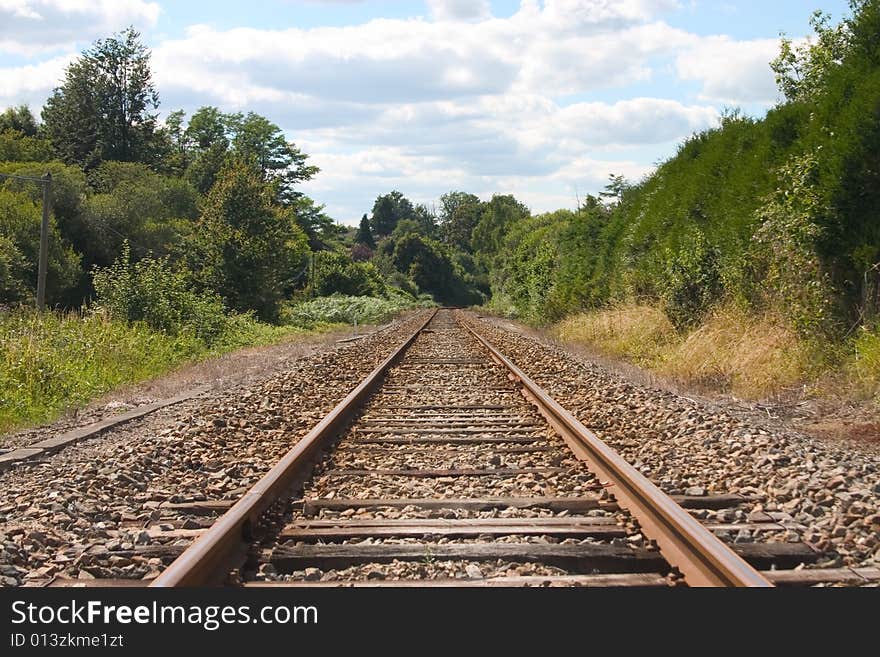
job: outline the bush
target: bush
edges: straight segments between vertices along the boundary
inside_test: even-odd
[[[190,286],[185,273],[172,270],[166,258],[158,259],[146,258],[135,263],[131,263],[130,250],[126,241],[121,256],[109,267],[95,270],[93,277],[99,305],[116,319],[128,322],[143,322],[150,327],[171,335],[190,334],[209,346],[226,330],[227,321],[221,299],[216,295],[208,293],[195,293]]]
[[[354,262],[348,257],[341,253],[323,251],[314,254],[313,277],[310,286],[312,291],[319,296],[329,296],[335,294],[350,296],[381,296],[385,291],[385,285],[380,273],[373,264],[366,262]]]
[[[360,296],[347,296],[337,295],[319,298],[290,306],[282,319],[286,324],[303,328],[312,328],[326,324],[380,324],[405,310],[416,307],[433,305],[433,301],[423,298],[417,301],[405,294],[396,293],[389,299]]]

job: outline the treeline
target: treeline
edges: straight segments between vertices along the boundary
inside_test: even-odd
[[[320,171],[272,120],[254,113],[226,113],[215,107],[202,107],[190,116],[175,110],[159,121],[159,96],[151,78],[150,53],[132,27],[93,45],[72,63],[37,118],[26,105],[0,113],[0,219],[0,306],[30,305],[35,293],[42,187],[32,179],[51,174],[51,210],[47,296],[50,307],[65,310],[99,306],[124,321],[142,321],[166,333],[185,330],[210,341],[222,333],[225,314],[250,314],[263,322],[282,323],[291,316],[288,303],[332,295],[385,298],[396,308],[425,299],[460,305],[484,303],[490,292],[487,263],[477,259],[470,233],[480,221],[487,223],[507,205],[522,216],[528,211],[511,197],[499,197],[486,204],[473,195],[455,192],[443,196],[441,212],[413,203],[398,191],[379,196],[357,229],[339,224],[299,188]]]
[[[812,19],[816,37],[800,47],[785,39],[780,55],[772,64],[785,99],[759,121],[728,110],[717,127],[690,137],[656,172],[636,184],[614,176],[602,198],[590,198],[576,211],[559,211],[511,223],[499,241],[505,257],[494,260],[491,275],[494,306],[537,321],[552,321],[570,313],[624,301],[660,306],[680,330],[697,324],[719,303],[734,304],[750,312],[778,314],[805,338],[840,340],[860,325],[870,328],[877,322],[880,297],[880,4],[875,0],[853,0],[853,15],[836,26],[818,11]]]

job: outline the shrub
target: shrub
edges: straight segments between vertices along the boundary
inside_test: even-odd
[[[221,299],[216,294],[204,293],[198,294],[190,287],[185,273],[171,269],[167,258],[155,259],[149,257],[132,264],[129,246],[125,242],[121,255],[112,266],[95,270],[93,278],[99,304],[114,318],[128,322],[143,322],[152,328],[173,335],[188,333],[210,345],[225,331],[227,321]]]
[[[313,277],[311,288],[314,293],[320,296],[326,296],[337,294],[352,296],[381,296],[385,290],[385,284],[379,272],[373,264],[366,262],[354,262],[345,255],[341,253],[323,251],[314,254]]]

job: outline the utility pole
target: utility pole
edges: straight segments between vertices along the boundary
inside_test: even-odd
[[[40,238],[40,245],[38,269],[37,294],[37,307],[38,311],[43,311],[45,307],[46,281],[48,264],[48,242],[50,199],[51,184],[52,180],[51,175],[48,171],[42,179],[43,185],[42,216]]]
[[[41,183],[43,192],[42,201],[42,215],[40,237],[38,268],[37,293],[36,304],[39,311],[43,310],[45,306],[45,293],[48,264],[48,243],[49,217],[51,198],[51,189],[52,177],[48,171],[43,177],[35,177],[0,173],[0,179],[20,180]]]

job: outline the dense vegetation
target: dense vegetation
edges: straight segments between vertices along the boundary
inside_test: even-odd
[[[716,326],[719,335],[744,322],[729,322],[732,312],[787,334],[783,343],[809,353],[803,367],[785,381],[791,384],[814,368],[849,360],[853,369],[876,381],[880,372],[869,364],[877,344],[880,291],[880,4],[874,0],[852,0],[852,17],[835,26],[821,12],[813,15],[814,38],[802,47],[784,39],[781,54],[772,64],[784,99],[762,119],[747,118],[735,110],[726,112],[717,127],[692,136],[650,176],[634,184],[613,176],[601,199],[590,198],[576,211],[562,211],[529,218],[511,225],[500,242],[506,257],[491,269],[494,308],[539,322],[554,321],[581,311],[604,317],[604,326],[630,326],[633,349],[640,340],[638,322],[620,320],[635,313],[644,319],[658,309],[663,319],[653,325],[658,334],[670,335],[662,324],[667,322],[679,343],[707,326]],[[578,325],[591,341],[598,336],[588,317]],[[669,342],[659,341],[669,366]],[[706,354],[713,367],[718,366],[719,353]]]

